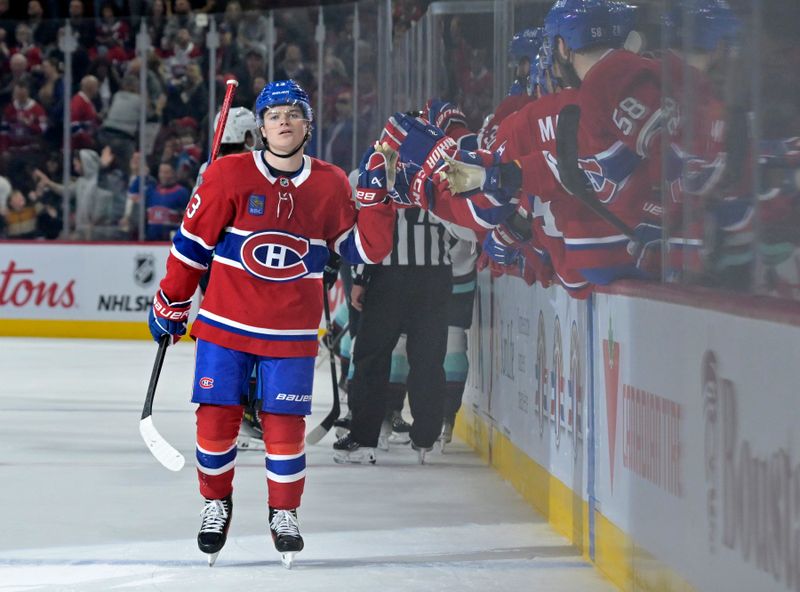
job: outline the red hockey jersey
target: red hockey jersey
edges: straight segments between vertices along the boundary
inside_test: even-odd
[[[175,236],[161,288],[170,301],[182,301],[191,298],[213,255],[214,267],[202,304],[192,329],[192,336],[226,347],[259,355],[278,357],[316,356],[318,329],[322,311],[321,282],[329,248],[353,263],[379,263],[392,249],[395,211],[389,206],[378,205],[356,211],[348,181],[343,171],[333,165],[305,156],[302,169],[293,177],[274,177],[265,164],[260,150],[252,153],[227,156],[216,161],[204,172],[202,181],[189,203],[181,227]]]

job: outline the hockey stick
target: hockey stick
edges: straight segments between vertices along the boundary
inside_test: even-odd
[[[633,230],[618,217],[607,209],[595,198],[584,174],[578,166],[578,131],[581,113],[580,106],[571,103],[562,108],[559,114],[556,132],[556,139],[557,167],[562,184],[573,196],[597,215],[623,234],[633,242],[636,254],[641,249],[640,241]]]
[[[144,405],[139,426],[140,435],[155,458],[166,468],[172,471],[180,471],[186,463],[183,455],[167,442],[155,427],[152,418],[152,409],[157,385],[171,336],[165,334],[160,337]],[[218,153],[231,104],[238,84],[236,80],[228,80],[220,117],[213,140],[209,163],[215,159]]]
[[[166,468],[172,471],[180,471],[185,463],[184,457],[161,436],[154,425],[152,419],[152,409],[156,388],[165,356],[167,348],[171,339],[171,335],[165,334],[159,339],[157,352],[152,371],[145,401],[139,426],[140,433],[145,443],[155,458]]]
[[[317,443],[326,435],[333,425],[334,421],[338,419],[341,411],[340,406],[338,384],[336,373],[335,359],[333,355],[332,334],[332,325],[328,292],[323,282],[323,301],[326,326],[326,332],[325,336],[326,344],[329,353],[333,394],[333,402],[332,409],[319,425],[310,432],[306,438],[306,442],[312,445]]]

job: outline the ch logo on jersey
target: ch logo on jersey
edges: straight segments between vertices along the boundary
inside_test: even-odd
[[[578,159],[579,166],[584,172],[588,178],[599,201],[606,203],[612,200],[616,192],[618,185],[605,175],[602,165],[593,157],[588,159]]]
[[[271,281],[290,281],[307,275],[309,271],[303,259],[309,252],[310,248],[309,241],[305,238],[284,232],[274,231],[254,232],[243,241],[240,253],[241,262],[247,271],[258,278]]]

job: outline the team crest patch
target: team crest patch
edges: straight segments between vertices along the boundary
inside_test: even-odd
[[[248,212],[250,215],[259,216],[264,214],[265,210],[265,196],[261,195],[251,194],[248,201]]]

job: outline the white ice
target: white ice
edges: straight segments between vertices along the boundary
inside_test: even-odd
[[[263,452],[240,452],[237,460],[233,520],[227,544],[212,569],[195,543],[201,505],[194,467],[194,407],[188,400],[194,349],[185,340],[168,351],[154,406],[154,422],[162,434],[187,457],[187,466],[179,473],[168,472],[155,461],[139,437],[138,422],[156,347],[152,342],[22,339],[0,339],[0,592],[46,590],[68,591],[155,590],[163,592],[208,590],[245,592],[269,590],[368,592],[467,591],[609,591],[615,589],[463,443],[455,442],[448,454],[431,454],[428,465],[416,465],[416,454],[404,446],[379,455],[377,466],[339,466],[332,462],[333,433],[307,449],[309,471],[299,519],[307,547],[296,558],[292,572],[284,569],[267,533]],[[310,430],[330,409],[332,390],[328,364],[323,364],[316,375],[313,416],[307,421]]]

